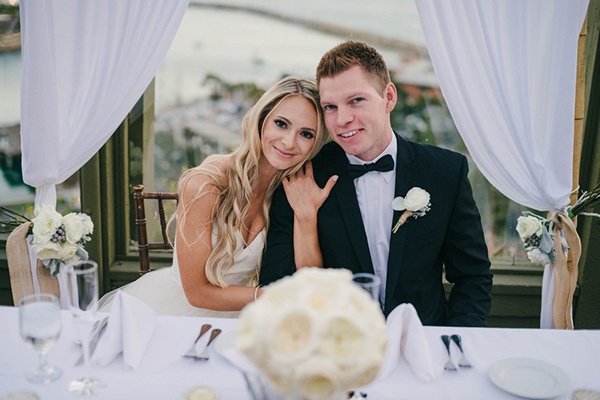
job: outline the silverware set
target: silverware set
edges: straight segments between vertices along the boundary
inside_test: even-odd
[[[209,324],[203,324],[199,334],[188,351],[182,357],[197,359],[195,360],[209,360],[210,357],[209,352],[209,347],[216,337],[221,333],[221,329],[216,328],[212,330],[211,335],[206,345],[203,350],[200,354],[197,353],[196,346],[200,338],[210,330],[212,326]]]
[[[444,365],[444,369],[448,371],[456,371],[457,367],[452,358],[451,351],[451,345],[452,341],[456,344],[459,349],[461,353],[461,357],[457,365],[462,368],[471,368],[472,365],[465,356],[460,335],[455,334],[450,336],[448,335],[442,335],[441,338],[446,348],[448,355],[448,359]]]

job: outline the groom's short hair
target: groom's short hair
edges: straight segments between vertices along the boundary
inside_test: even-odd
[[[364,43],[355,41],[347,41],[338,45],[323,55],[318,65],[316,72],[316,78],[317,86],[319,86],[321,78],[326,77],[333,77],[357,65],[361,66],[371,78],[375,87],[382,94],[386,86],[391,81],[388,68],[381,54],[374,48]]]

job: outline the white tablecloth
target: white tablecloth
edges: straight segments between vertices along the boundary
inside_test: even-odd
[[[367,400],[438,399],[518,399],[494,385],[488,376],[488,367],[498,360],[515,357],[533,358],[553,364],[566,372],[570,380],[570,389],[561,399],[570,399],[573,390],[586,388],[600,391],[600,331],[592,330],[570,331],[520,329],[425,327],[435,363],[440,369],[438,377],[432,383],[422,383],[402,360],[394,372],[383,381],[377,381],[362,389],[368,396]],[[180,400],[186,388],[197,385],[208,385],[219,389],[222,400],[250,400],[242,374],[216,353],[205,363],[181,357],[196,337],[202,324],[207,322],[222,329],[224,333],[234,331],[238,320],[185,317],[158,317],[156,328],[141,367],[133,371],[124,365],[121,356],[105,368],[91,369],[92,375],[104,379],[109,387],[94,399],[107,399]],[[60,400],[72,398],[66,389],[71,380],[82,376],[82,367],[73,367],[81,351],[73,342],[75,335],[68,312],[63,312],[63,331],[58,343],[49,351],[48,362],[63,369],[63,375],[58,381],[44,385],[31,384],[24,379],[25,372],[36,365],[36,357],[33,351],[25,346],[18,332],[18,313],[15,307],[0,307],[0,398],[13,391],[35,391],[42,400]],[[464,349],[475,368],[450,372],[442,370],[447,354],[439,335],[455,333],[462,335]],[[458,362],[459,353],[454,346],[453,355]]]

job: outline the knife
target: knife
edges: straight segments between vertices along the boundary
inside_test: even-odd
[[[105,317],[100,323],[99,325],[92,335],[92,338],[89,345],[89,356],[91,360],[91,358],[99,341],[101,337],[105,331],[108,323],[108,317]],[[83,354],[83,350],[80,357],[75,364],[75,366],[81,365],[84,360]]]

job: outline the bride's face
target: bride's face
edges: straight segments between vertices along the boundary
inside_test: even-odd
[[[312,104],[302,96],[293,95],[283,99],[272,111],[266,119],[263,125],[261,140],[263,154],[270,165],[279,170],[283,170],[294,166],[306,160],[308,155],[315,143],[317,128],[318,116]]]

